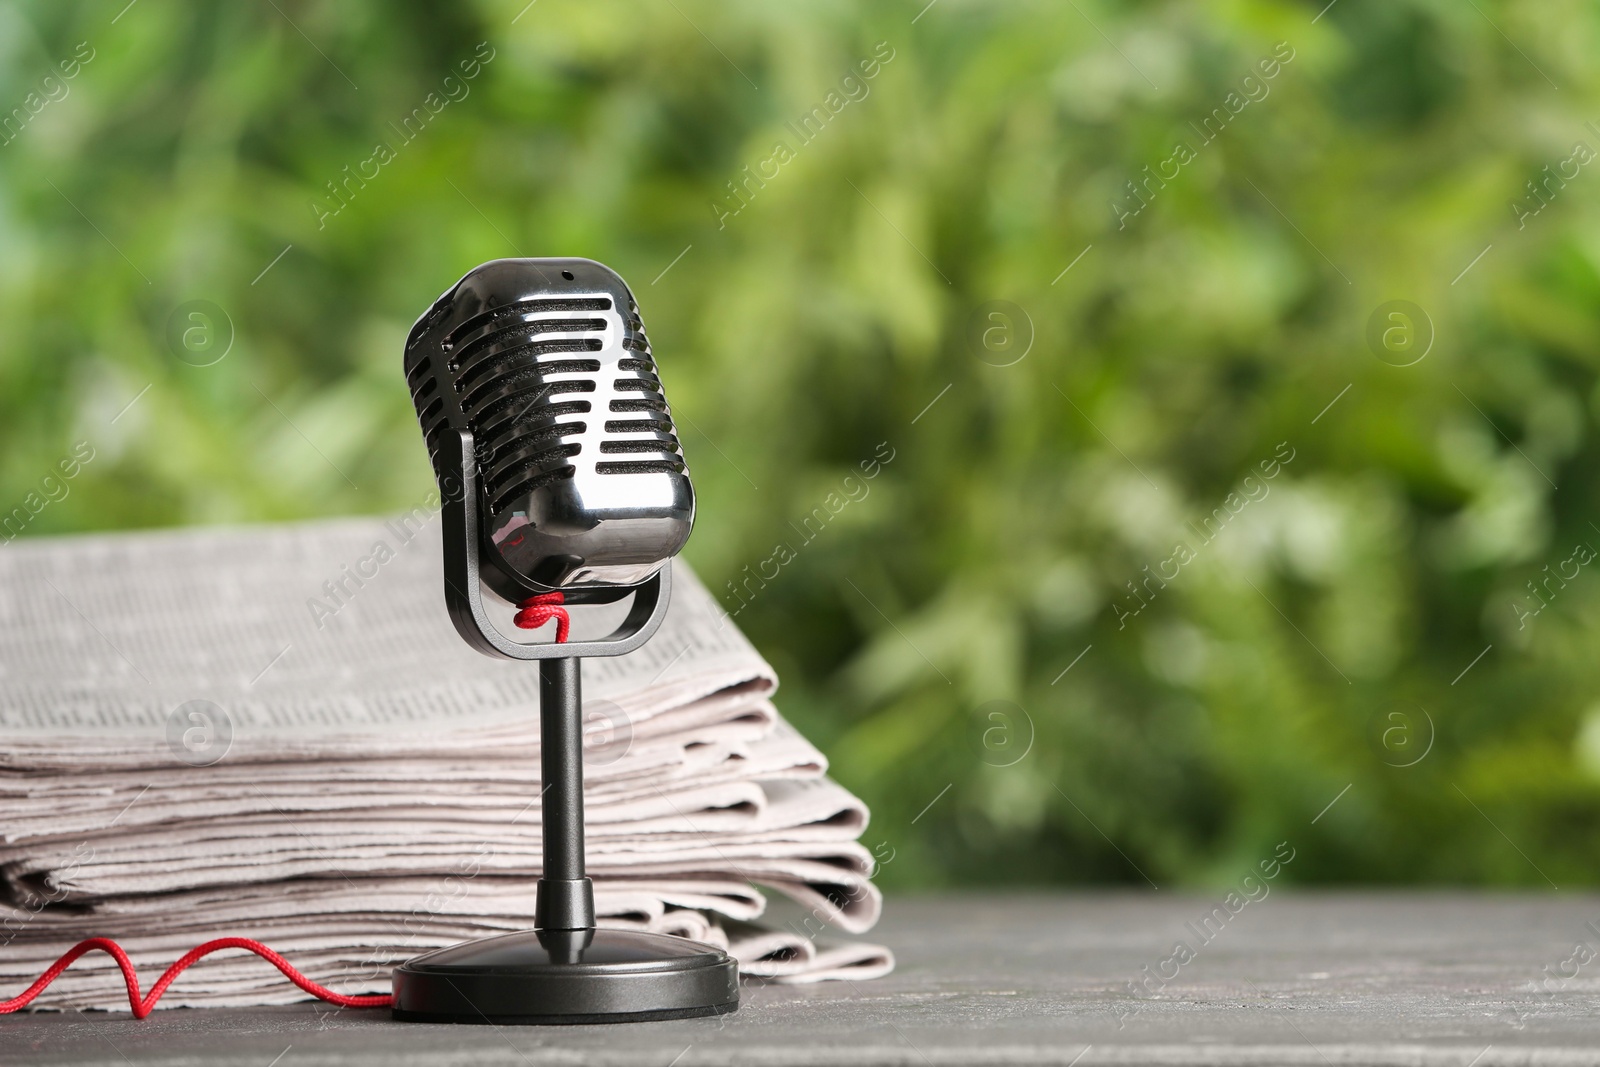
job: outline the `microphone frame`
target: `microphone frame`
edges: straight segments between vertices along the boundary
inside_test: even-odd
[[[576,588],[566,592],[567,604],[611,603],[632,592],[635,599],[625,619],[611,635],[595,641],[522,643],[507,638],[489,619],[483,600],[481,569],[480,518],[482,506],[473,436],[469,430],[443,433],[440,456],[446,468],[459,472],[458,492],[443,495],[444,580],[446,605],[455,630],[473,648],[486,655],[526,661],[581,657],[623,655],[640,647],[660,628],[670,601],[670,566],[664,566],[639,586],[601,589]]]

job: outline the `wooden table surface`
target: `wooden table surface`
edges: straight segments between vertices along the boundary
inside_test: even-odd
[[[900,969],[881,981],[785,987],[746,982],[740,1012],[722,1019],[599,1027],[438,1026],[394,1023],[384,1011],[330,1011],[308,1005],[276,1009],[159,1011],[141,1023],[121,1013],[38,1013],[0,1017],[0,1064],[187,1065],[210,1067],[628,1065],[691,1067],[712,1064],[1077,1064],[1337,1065],[1388,1064],[1493,1067],[1505,1064],[1600,1064],[1600,896],[1442,893],[1295,893],[1280,889],[1231,913],[1214,897],[1169,893],[1088,893],[891,898],[876,937],[896,949]],[[107,987],[107,1004],[124,1003],[120,987]]]

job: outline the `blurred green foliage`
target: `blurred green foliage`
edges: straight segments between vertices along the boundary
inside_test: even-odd
[[[1289,839],[1293,880],[1583,885],[1600,873],[1600,681],[1600,577],[1571,561],[1579,541],[1598,546],[1596,373],[1600,318],[1600,172],[1571,162],[1576,143],[1600,148],[1600,15],[1585,3],[1418,0],[1013,3],[490,2],[38,3],[0,6],[0,108],[15,108],[0,156],[0,507],[12,509],[82,440],[95,456],[24,533],[277,520],[408,508],[431,480],[399,367],[410,321],[472,265],[503,256],[585,255],[615,266],[636,288],[682,429],[702,508],[689,559],[784,677],[781,705],[871,806],[886,885],[1002,882],[1228,883]],[[213,366],[175,358],[172,324],[231,347]],[[725,584],[757,572],[782,543],[794,556],[743,598]],[[221,308],[226,323],[173,314],[200,299]],[[884,442],[893,457],[869,482],[859,475]],[[1394,319],[1373,312],[1396,299],[1422,309]]]

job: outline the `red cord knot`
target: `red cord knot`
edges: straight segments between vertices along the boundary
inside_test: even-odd
[[[558,591],[531,596],[522,601],[514,620],[516,627],[534,630],[554,618],[557,625],[555,641],[561,644],[567,642],[570,622],[568,613],[564,606],[564,594]]]

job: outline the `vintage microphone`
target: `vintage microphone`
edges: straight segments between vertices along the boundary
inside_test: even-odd
[[[738,963],[714,946],[666,935],[597,929],[584,852],[580,657],[620,655],[638,648],[659,628],[669,601],[669,561],[687,541],[695,512],[692,486],[634,298],[620,276],[600,263],[582,259],[511,259],[488,262],[467,274],[415,323],[405,347],[405,371],[443,499],[445,599],[452,622],[466,642],[487,655],[540,662],[543,875],[538,883],[534,930],[481,939],[415,957],[392,972],[395,1019],[479,1023],[572,1023],[685,1018],[731,1012],[738,1007]],[[490,622],[482,587],[540,617],[559,615],[557,642],[527,643],[511,640]],[[607,638],[565,643],[565,610],[555,605],[612,604],[630,595],[633,600],[620,626]]]

